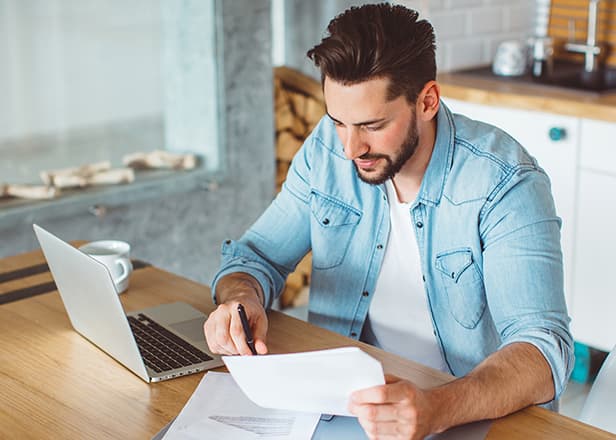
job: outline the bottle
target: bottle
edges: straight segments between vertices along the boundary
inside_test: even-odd
[[[552,38],[548,37],[535,37],[530,39],[532,59],[531,64],[531,75],[537,79],[545,79],[551,77],[553,72],[553,55],[554,51]]]

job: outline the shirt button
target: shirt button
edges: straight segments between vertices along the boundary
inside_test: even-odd
[[[325,225],[328,225],[330,222],[331,221],[327,218],[326,218],[321,222]]]
[[[379,250],[383,248],[383,245],[382,244],[378,244],[377,246],[377,250],[378,248]]]
[[[351,332],[351,337],[357,337],[357,333],[355,332]]]
[[[419,220],[416,224],[417,229],[418,228],[422,228],[423,227],[423,223],[420,221]]]
[[[369,292],[367,291],[363,291],[362,294],[364,297],[368,297],[369,296]]]

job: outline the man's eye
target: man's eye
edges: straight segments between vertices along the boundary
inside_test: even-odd
[[[382,127],[382,125],[371,125],[367,126],[364,126],[364,128],[368,131],[377,131],[381,129]]]

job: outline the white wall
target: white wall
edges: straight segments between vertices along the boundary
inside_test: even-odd
[[[499,43],[506,40],[517,39],[524,40],[531,36],[535,20],[535,0],[403,0],[395,2],[421,11],[421,15],[429,20],[435,28],[437,47],[437,65],[440,72],[448,71],[481,65],[490,64]]]
[[[550,0],[399,0],[394,2],[419,11],[422,18],[427,18],[435,28],[437,43],[437,64],[439,71],[447,71],[491,63],[498,44],[504,40],[515,39],[525,39],[532,34],[535,21],[535,2],[546,3]],[[362,4],[367,2],[347,0],[275,0],[272,7],[284,7],[284,29],[281,29],[280,11],[273,11],[275,16],[273,34],[275,44],[274,65],[288,65],[315,77],[319,75],[305,55],[306,51],[320,41],[329,20],[349,6]]]
[[[62,132],[71,129],[154,115],[162,113],[161,66],[160,54],[161,46],[161,12],[158,0],[0,0],[0,127],[0,142],[32,135]]]

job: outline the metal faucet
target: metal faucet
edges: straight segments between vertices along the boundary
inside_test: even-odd
[[[584,69],[588,72],[595,72],[598,68],[598,57],[602,54],[603,50],[602,46],[596,43],[597,22],[598,14],[598,4],[600,0],[589,0],[588,11],[588,17],[587,36],[586,43],[581,43],[573,42],[565,44],[565,49],[571,52],[583,53],[585,58]]]

